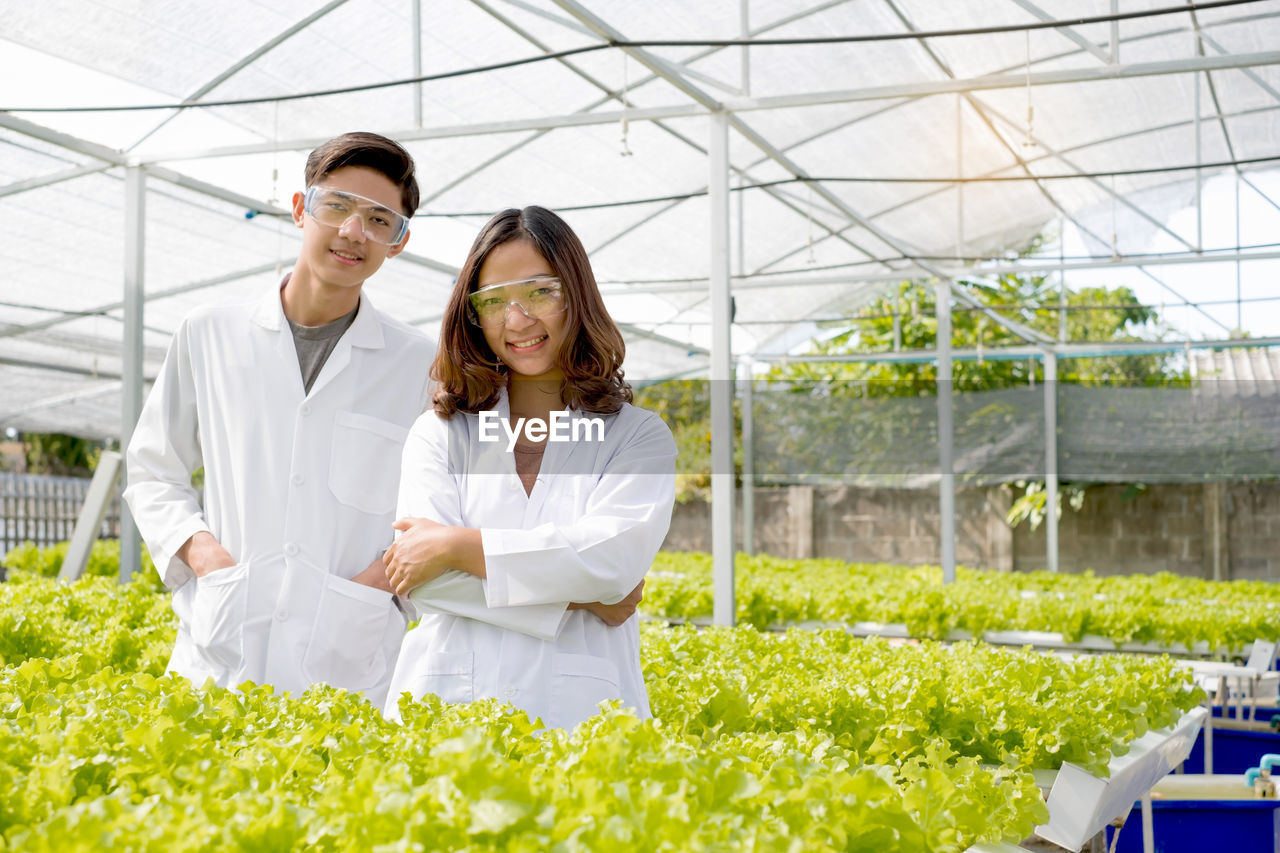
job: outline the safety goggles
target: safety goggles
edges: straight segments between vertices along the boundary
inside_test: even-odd
[[[539,319],[549,318],[566,310],[561,281],[557,276],[540,276],[532,278],[489,285],[470,294],[470,309],[467,316],[473,324],[487,328],[501,327],[505,324],[511,306],[516,305],[527,317]]]
[[[409,228],[409,218],[371,199],[355,194],[323,187],[313,186],[306,189],[304,205],[304,211],[320,224],[340,229],[352,216],[360,218],[365,239],[382,244],[394,246],[403,240]]]

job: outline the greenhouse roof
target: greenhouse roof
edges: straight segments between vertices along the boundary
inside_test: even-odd
[[[710,292],[716,244],[733,277],[732,353],[762,358],[788,352],[812,337],[824,319],[844,317],[907,277],[980,277],[1049,260],[1016,258],[1035,237],[1070,229],[1080,247],[1056,268],[1138,267],[1157,280],[1166,266],[1216,260],[1214,276],[1241,255],[1255,265],[1280,256],[1274,239],[1280,216],[1280,0],[1236,0],[1173,6],[1168,0],[754,0],[711,3],[556,0],[224,0],[218,3],[57,0],[36,4],[0,0],[0,211],[5,227],[0,363],[0,427],[107,437],[120,435],[125,277],[144,283],[142,372],[153,378],[180,318],[199,304],[252,297],[291,268],[299,240],[282,210],[301,185],[304,156],[317,142],[350,129],[374,130],[401,140],[415,154],[423,192],[409,247],[367,285],[373,304],[434,334],[453,275],[480,225],[499,208],[537,203],[561,211],[585,242],[610,309],[628,337],[627,377],[637,380],[706,375],[713,346]],[[1227,178],[1260,209],[1244,235],[1219,236],[1220,217],[1175,218],[1214,180]],[[728,247],[716,240],[712,203],[728,174]],[[133,240],[129,186],[143,186],[144,236]],[[727,161],[717,173],[713,126],[728,121]]]

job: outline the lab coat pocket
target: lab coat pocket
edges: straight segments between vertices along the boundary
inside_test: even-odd
[[[192,641],[201,656],[215,666],[233,670],[239,667],[243,659],[244,637],[244,623],[247,605],[248,577],[248,564],[240,563],[231,567],[216,570],[194,580],[194,590],[190,599],[189,626]]]
[[[620,678],[617,666],[609,659],[592,655],[563,653],[554,655],[551,691],[551,718],[548,722],[553,726],[569,728],[600,712],[599,702],[621,698]]]
[[[436,695],[447,703],[467,703],[475,701],[475,693],[473,667],[473,652],[435,652],[426,654],[415,667],[416,671],[409,683],[410,693],[416,699],[428,693]]]
[[[329,489],[340,502],[366,513],[381,514],[393,512],[396,503],[401,455],[408,430],[389,422],[358,413],[339,411],[335,416],[329,472]]]
[[[394,659],[403,630],[403,619],[393,603],[393,596],[389,593],[333,575],[326,575],[310,639],[303,657],[303,668],[310,681],[357,691],[377,685],[385,676]]]

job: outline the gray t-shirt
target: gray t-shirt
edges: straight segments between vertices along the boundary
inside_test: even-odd
[[[359,309],[359,305],[354,310],[331,322],[320,326],[305,326],[297,324],[287,318],[293,337],[305,390],[308,393],[343,333],[351,326]]]

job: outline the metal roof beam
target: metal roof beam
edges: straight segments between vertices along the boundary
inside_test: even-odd
[[[386,134],[400,141],[421,141],[431,139],[557,129],[563,127],[616,123],[621,119],[623,112],[597,113],[591,111],[615,98],[612,91],[609,96],[569,115],[550,119],[541,118],[424,129],[416,127],[408,130]],[[277,150],[302,150],[312,148],[326,140],[314,138],[282,142],[272,146],[262,143],[245,146],[228,146],[197,151],[160,153],[146,157],[149,162],[165,162],[197,158],[259,153]],[[652,108],[631,108],[624,112],[631,121],[655,120],[705,115],[707,110],[689,105]],[[847,4],[853,0],[828,0],[807,9],[779,19],[752,31],[751,36],[761,35],[834,7]],[[687,61],[694,61],[714,54],[727,48],[713,47],[692,55]],[[661,79],[658,74],[650,74],[629,87],[634,90]],[[591,32],[582,26],[582,32]]]
[[[36,411],[45,410],[100,397],[119,392],[122,388],[122,381],[110,381],[106,385],[90,390],[82,389],[70,392],[66,392],[44,398],[15,409],[0,413],[0,424]]]
[[[506,4],[547,20],[565,28],[581,34],[594,37],[594,35],[589,28],[577,21],[557,15],[534,5],[520,0],[499,0]]]
[[[1230,335],[1233,330],[1228,326],[1210,314],[1203,308],[1193,303],[1176,289],[1144,267],[1138,266],[1137,270],[1180,300],[1186,307],[1190,307],[1210,321],[1219,326]]]
[[[1041,86],[1158,76],[1280,64],[1280,51],[1264,51],[1246,54],[1233,54],[1215,57],[1193,57],[1153,62],[1034,72],[1030,74],[999,74],[939,81],[926,81],[871,87],[853,90],[837,90],[760,98],[731,99],[724,102],[724,109],[737,112],[944,94],[995,89],[1021,88],[1027,85]]]
[[[621,229],[594,246],[588,252],[588,256],[593,256],[618,240],[647,223],[684,203],[688,199],[678,199],[664,205],[657,210],[649,213],[640,219]]]
[[[1024,87],[1027,83],[1027,75],[998,74],[941,81],[924,81],[848,90],[838,90],[759,98],[731,98],[721,102],[706,95],[707,103],[677,105],[555,116],[394,131],[388,134],[403,142],[618,123],[624,116],[630,121],[649,121],[707,115],[711,104],[734,113],[899,98],[911,98],[960,92]],[[1035,72],[1030,75],[1031,86],[1067,84],[1273,65],[1280,64],[1280,50],[1212,57],[1199,57],[1127,65]],[[326,140],[318,138],[307,138],[131,156],[130,163],[143,164],[266,153],[281,150],[308,150]],[[655,67],[662,67],[676,79],[684,79],[678,66],[657,59]]]
[[[422,206],[430,202],[550,131],[544,129],[506,148],[434,191],[422,200]],[[470,0],[477,6],[539,49],[550,53],[550,47],[480,0]],[[590,84],[601,90],[605,96],[576,114],[583,114],[610,100],[622,100],[622,93],[614,91],[563,59],[558,61]],[[684,200],[678,200],[630,225],[606,240],[598,249],[608,245],[653,218],[681,204]],[[703,147],[659,121],[654,121],[657,126],[703,155],[707,153]],[[874,256],[864,248],[822,223],[818,223],[829,235],[835,237],[869,258]],[[765,189],[787,207],[798,213],[800,209],[786,200],[787,193],[784,189],[771,187]],[[785,18],[782,22],[789,22],[848,0],[837,0],[837,2],[824,4],[812,10]],[[756,32],[764,32],[783,24],[775,21]],[[655,72],[636,85],[661,78]],[[691,61],[719,50],[713,49],[692,57]],[[736,170],[747,181],[753,180],[745,170]],[[698,192],[706,191],[705,185]]]
[[[673,67],[677,68],[683,76],[696,80],[731,95],[738,96],[743,96],[747,94],[743,88],[719,80],[708,74],[695,70],[687,62],[673,63]]]
[[[1107,269],[1140,269],[1147,265],[1172,266],[1276,260],[1280,260],[1280,250],[1189,254],[1177,256],[1138,255],[1063,262],[1054,259],[1039,261],[1033,258],[980,266],[940,266],[943,277],[963,279],[1002,275]],[[775,288],[782,288],[906,280],[931,276],[934,272],[914,264],[891,271],[804,276],[777,274],[770,276],[732,276],[734,291]],[[707,279],[683,279],[665,282],[646,281],[641,283],[607,282],[601,284],[600,289],[603,295],[622,295],[703,292],[707,285]]]
[[[1206,73],[1206,78],[1217,119],[1232,159],[1236,159],[1235,150],[1221,105],[1216,86],[1211,75]],[[1221,54],[1227,54],[1226,49],[1204,32],[1197,15],[1193,11],[1192,18],[1197,34],[1197,47],[1202,55],[1206,44]],[[1280,92],[1250,68],[1239,70],[1280,104]],[[1280,211],[1280,205],[1245,176],[1240,167],[1236,165],[1235,170],[1238,179],[1245,183],[1273,207]]]
[[[107,379],[122,380],[122,375],[118,372],[54,363],[46,361],[35,361],[0,355],[0,365],[4,365],[60,373],[64,373],[98,379]],[[154,382],[155,377],[144,377],[143,381],[149,383]]]
[[[618,323],[620,329],[641,338],[682,350],[691,355],[697,355],[710,356],[710,351],[687,341],[683,341],[665,336],[658,333],[640,328],[632,324]]]
[[[972,306],[981,306],[985,314],[999,325],[1018,334],[1026,340],[1044,342],[1051,339],[1030,327],[1023,327],[1031,336],[1020,330],[1012,321],[987,309],[980,299],[970,294],[953,279],[950,288],[961,300]],[[957,96],[969,103],[998,141],[1011,155],[1027,175],[1032,175],[1019,153],[997,132],[973,95],[966,92]],[[954,79],[955,75],[949,66],[925,40],[921,38],[919,45],[946,77]],[[886,0],[887,5],[908,31],[915,32],[919,30],[914,23],[893,0]],[[1040,182],[1036,181],[1036,186],[1046,199],[1065,215],[1069,215]],[[819,307],[820,311],[839,300],[833,300]],[[957,134],[961,130],[958,123]]]
[[[1122,140],[1184,127],[1194,124],[1193,119],[1186,119],[1102,138],[1060,149],[1059,154],[1070,154],[1085,150],[1098,145],[1103,145]],[[950,184],[917,195],[872,214],[872,219],[884,216],[944,192],[950,191]],[[1237,117],[1275,111],[1280,108],[1267,106],[1250,109],[1227,114],[1227,117]],[[1053,158],[1045,152],[1034,157],[1025,158],[1024,163],[1029,165]],[[1013,168],[1013,166],[1002,166],[973,177],[990,177]]]
[[[215,89],[220,85],[302,30],[344,4],[349,0],[333,0],[331,2],[292,25],[195,90],[182,101],[183,104],[194,102]],[[181,110],[175,110],[153,127],[145,134],[124,150],[131,151],[140,145],[180,114]]]
[[[149,302],[214,286],[273,271],[277,266],[276,262],[271,262],[206,279],[162,290],[150,291],[145,294],[144,301]],[[18,336],[50,328],[88,316],[105,316],[108,312],[123,309],[124,301],[115,301],[79,311],[62,313],[55,317],[31,323],[0,330],[0,339]]]
[[[1119,354],[1147,354],[1183,351],[1188,348],[1197,349],[1226,349],[1244,347],[1280,347],[1280,337],[1253,339],[1232,339],[1205,341],[1134,341],[1058,343],[1051,348],[1056,356],[1068,358]],[[754,355],[756,360],[773,364],[790,363],[902,362],[906,363],[931,361],[936,357],[933,350],[827,355]],[[1033,358],[1043,357],[1044,348],[1027,346],[1012,347],[952,349],[953,360],[975,361],[981,358],[989,360]]]
[[[631,56],[713,113],[720,110],[719,102],[683,77],[678,67],[640,48],[622,48]],[[728,118],[730,126],[794,175],[801,177],[805,174],[798,166],[787,159],[785,155],[729,111]],[[622,34],[573,0],[552,0],[589,27],[602,38],[613,40],[625,40]],[[815,193],[824,198],[847,218],[858,221],[858,215],[825,187],[810,185]],[[869,258],[874,258],[871,253],[836,232],[824,223],[819,223],[824,230],[842,240]],[[868,228],[868,230],[896,251],[898,247],[890,240]],[[775,193],[774,194],[784,205],[796,209],[795,205]]]
[[[904,99],[820,131],[801,141],[788,146],[788,150],[903,106],[924,95]],[[1097,144],[1182,126],[1192,122],[1184,121],[1127,133],[1064,149],[1065,154]],[[1135,34],[1121,39],[1121,43],[1133,43],[1155,38],[1161,38],[1188,31],[1184,26]],[[1260,14],[1223,19],[1203,24],[1202,29],[1244,23],[1277,17],[1273,14]],[[941,187],[873,215],[872,219],[936,194],[949,191],[951,187]],[[1033,60],[1032,64],[1066,59],[1081,54],[1081,49],[1046,56]],[[890,8],[909,28],[915,29],[909,20],[891,0],[886,0]],[[946,64],[924,43],[924,49],[940,67]],[[750,169],[768,161],[767,157],[762,157],[746,166]],[[1257,74],[1250,69],[1242,69],[1243,73],[1262,80]],[[996,72],[1003,73],[1015,71],[1016,66],[1010,66]],[[1254,111],[1240,111],[1231,115],[1245,115]],[[1026,163],[1034,163],[1041,157],[1027,159]],[[985,174],[992,175],[1004,170],[994,170]],[[1222,48],[1219,53],[1227,53]]]
[[[1237,69],[1280,103],[1280,92],[1249,67]],[[1222,55],[1230,55],[1226,48],[1204,32],[1205,27],[1197,25],[1197,31],[1200,40]]]
[[[1193,124],[1193,120],[1186,119],[1120,134],[1079,144],[1060,150],[1059,154],[1068,154],[1117,141],[1180,128]],[[870,215],[872,221],[951,190],[951,184],[945,184],[884,208]],[[789,251],[758,267],[752,272],[759,274],[807,250],[807,245]],[[1232,118],[1280,110],[1280,105],[1264,107],[1258,107],[1226,114],[1225,117]],[[1241,172],[1242,180],[1271,205],[1279,207],[1276,202],[1264,193],[1247,177],[1247,173]],[[1023,168],[1053,158],[1047,152],[1022,160]],[[997,167],[975,177],[990,177],[1015,167],[1015,165]],[[1092,235],[1102,244],[1108,244],[1106,240],[1096,235]],[[1080,228],[1081,224],[1068,214],[1065,215]],[[1050,201],[1061,211],[1061,206],[1050,196]],[[825,236],[815,240],[815,245],[825,242]],[[839,231],[846,231],[855,227],[852,223]]]
[[[998,132],[991,119],[988,108],[976,95],[966,92],[959,96],[968,102],[997,141],[1014,159],[1023,172],[1030,177],[1035,177],[1027,165],[1021,154],[1003,135]],[[1034,180],[1035,186],[1045,199],[1064,217],[1070,220],[1076,227],[1098,239],[1078,218],[1065,208],[1040,180]],[[1176,239],[1180,238],[1125,199],[1120,198],[1113,190],[1105,187],[1095,179],[1094,183],[1145,217],[1159,228],[1166,230]],[[916,27],[897,7],[893,0],[886,0],[890,6],[908,29],[915,31]],[[955,77],[949,67],[930,49],[926,45],[926,49],[939,67],[948,77]],[[1077,172],[1082,171],[1061,155],[1057,155],[1059,160]],[[985,274],[979,273],[975,274],[971,273],[970,277],[981,278]],[[1047,151],[1054,153],[1048,146],[1038,142]],[[1140,271],[1154,278],[1144,270]],[[1113,244],[1113,252],[1117,250]],[[1169,287],[1162,282],[1162,286]]]
[[[678,70],[665,61],[639,48],[624,48],[627,52],[655,72],[667,78],[669,82],[710,110],[718,112],[724,106],[680,76]],[[799,178],[808,177],[804,170],[729,110],[729,123],[742,136],[780,165]],[[911,253],[905,243],[884,233],[869,222],[821,184],[811,184],[816,193],[838,209],[849,219],[859,224],[891,248],[905,256]],[[1052,340],[1035,330],[991,312],[962,288],[953,282],[950,288],[958,299],[989,314],[991,320],[1030,342],[1047,342]],[[596,31],[603,38],[622,41],[622,35],[573,0],[553,0],[561,7]],[[928,270],[930,265],[922,264]]]
[[[10,183],[0,187],[0,198],[43,187],[49,186],[88,175],[100,173],[114,167],[110,164],[95,164],[74,167],[56,172]]]
[[[1082,48],[1103,63],[1108,64],[1112,61],[1107,51],[1082,36],[1069,26],[1055,27],[1054,30]],[[1010,0],[1016,5],[1043,23],[1055,20],[1052,16],[1029,0]]]
[[[1132,202],[1127,196],[1118,192],[1097,178],[1085,177],[1088,182],[1119,203],[1128,208],[1159,230],[1191,249],[1196,249],[1194,245]],[[1083,173],[1083,169],[1040,139],[1027,133],[1029,139],[1074,172]],[[1014,133],[1024,132],[1017,123],[1005,116],[989,104],[981,101],[975,97],[974,101],[982,105],[982,112],[997,119]],[[1056,202],[1059,210],[1065,211]]]

